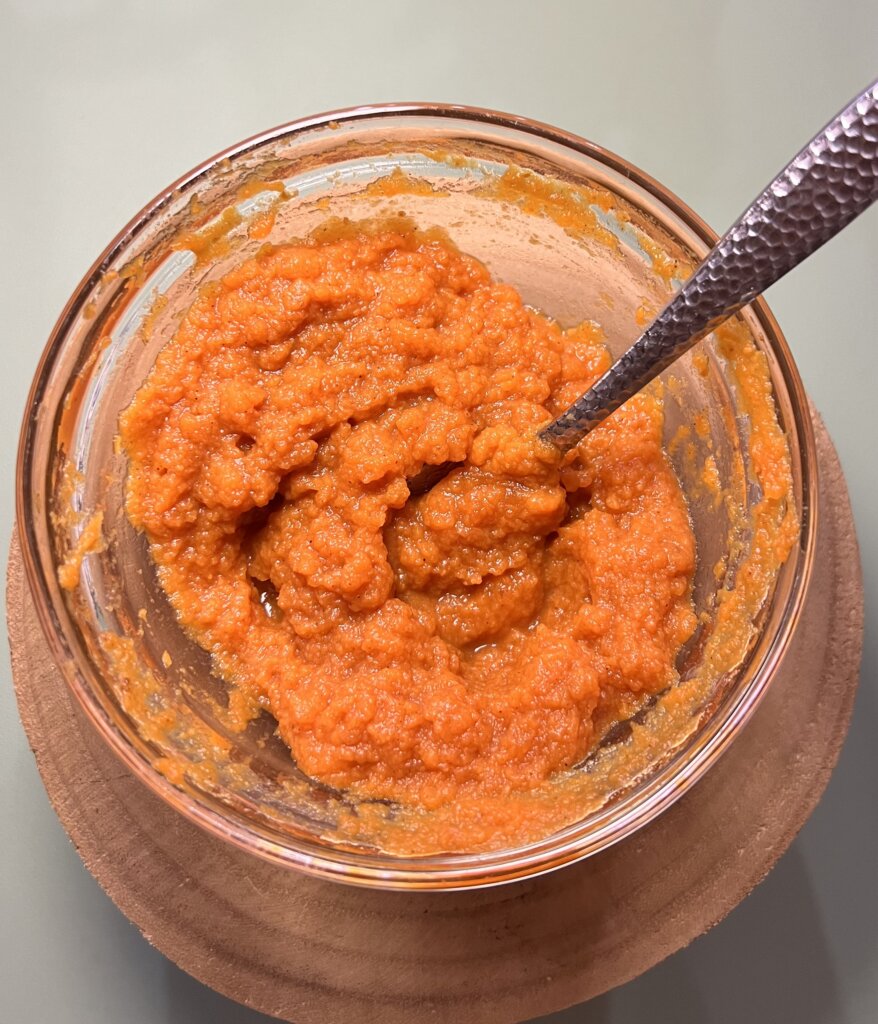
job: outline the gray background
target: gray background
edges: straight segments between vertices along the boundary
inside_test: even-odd
[[[670,187],[717,228],[724,228],[789,156],[878,71],[878,5],[874,1],[654,0],[583,3],[542,0],[318,3],[0,0],[0,279],[2,544],[12,529],[14,447],[28,384],[51,325],[82,274],[121,225],[162,187],[215,151],[261,129],[311,113],[372,101],[415,99],[469,103],[521,113],[584,135],[632,160]],[[867,635],[862,681],[851,731],[839,767],[817,812],[767,881],[715,930],[627,987],[551,1018],[557,1024],[624,1022],[870,1022],[878,1020],[878,709],[875,629],[878,570],[875,390],[878,382],[878,209],[873,209],[768,295],[843,459],[858,523],[866,581]],[[268,1019],[217,996],[172,966],[122,917],[83,868],[48,804],[18,719],[5,656],[0,667],[0,1020],[21,1023],[157,1024],[172,1021],[250,1024]]]

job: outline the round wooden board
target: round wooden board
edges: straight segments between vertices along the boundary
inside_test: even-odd
[[[370,891],[317,880],[265,863],[200,831],[169,808],[128,773],[95,735],[75,705],[46,647],[23,574],[20,550],[12,541],[7,596],[13,668],[20,713],[50,798],[88,869],[151,943],[194,977],[237,1001],[296,1024],[411,1024],[422,1019],[447,1024],[503,1024],[527,1019],[579,1003],[633,978],[712,927],[752,890],[784,852],[820,799],[846,732],[858,677],[863,629],[862,583],[856,538],[844,478],[824,426],[817,421],[822,501],[815,571],[802,621],[780,672],[754,718],[721,761],[689,793],[650,826],[603,854],[532,881],[464,893],[416,894]]]

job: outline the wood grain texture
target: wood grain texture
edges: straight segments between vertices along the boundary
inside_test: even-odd
[[[708,775],[657,821],[607,852],[547,876],[494,889],[445,894],[375,892],[314,880],[258,860],[203,833],[164,804],[124,769],[81,716],[46,648],[23,575],[20,551],[13,540],[7,594],[13,670],[21,717],[51,801],[88,869],[148,940],[184,970],[233,999],[296,1024],[408,1024],[425,1019],[442,1024],[503,1024],[532,1018],[589,999],[642,973],[717,923],[762,879],[788,846],[818,802],[837,758],[848,724],[858,677],[863,629],[862,583],[854,527],[842,471],[826,430],[817,422],[822,504],[815,571],[802,620],[776,680],[747,728]]]

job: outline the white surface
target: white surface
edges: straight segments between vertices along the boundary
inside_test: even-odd
[[[2,333],[2,544],[12,528],[14,447],[27,388],[51,325],[79,278],[120,226],[162,187],[210,154],[254,132],[309,113],[372,101],[416,99],[468,103],[519,112],[581,134],[629,158],[673,189],[717,228],[725,227],[768,179],[821,124],[878,72],[878,7],[873,0],[784,3],[750,0],[582,3],[541,0],[340,3],[0,0],[0,189],[0,329]],[[843,458],[858,523],[866,581],[867,639],[862,682],[849,741],[822,805],[775,871],[722,925],[630,986],[551,1018],[556,1024],[775,1022],[873,1024],[878,1017],[878,647],[875,636],[878,578],[875,388],[878,384],[878,209],[873,209],[768,295]],[[208,991],[164,960],[115,909],[83,868],[48,804],[18,720],[5,657],[0,672],[0,1019],[18,1024],[153,1024],[182,1021],[252,1024],[265,1019]]]

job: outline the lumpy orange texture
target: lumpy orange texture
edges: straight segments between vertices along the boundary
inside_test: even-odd
[[[634,398],[564,460],[536,439],[537,430],[584,390],[609,364],[599,330],[588,324],[566,330],[528,307],[512,287],[493,281],[484,266],[434,233],[375,228],[338,233],[261,252],[199,295],[121,421],[121,435],[130,460],[127,514],[148,536],[161,583],[185,628],[209,652],[228,683],[272,711],[299,767],[310,776],[360,795],[428,808],[529,790],[583,759],[609,727],[675,681],[675,656],[696,625],[690,598],[696,547],[680,487],[662,449],[662,410],[654,394]],[[423,496],[411,497],[406,482],[427,464],[463,463]]]

